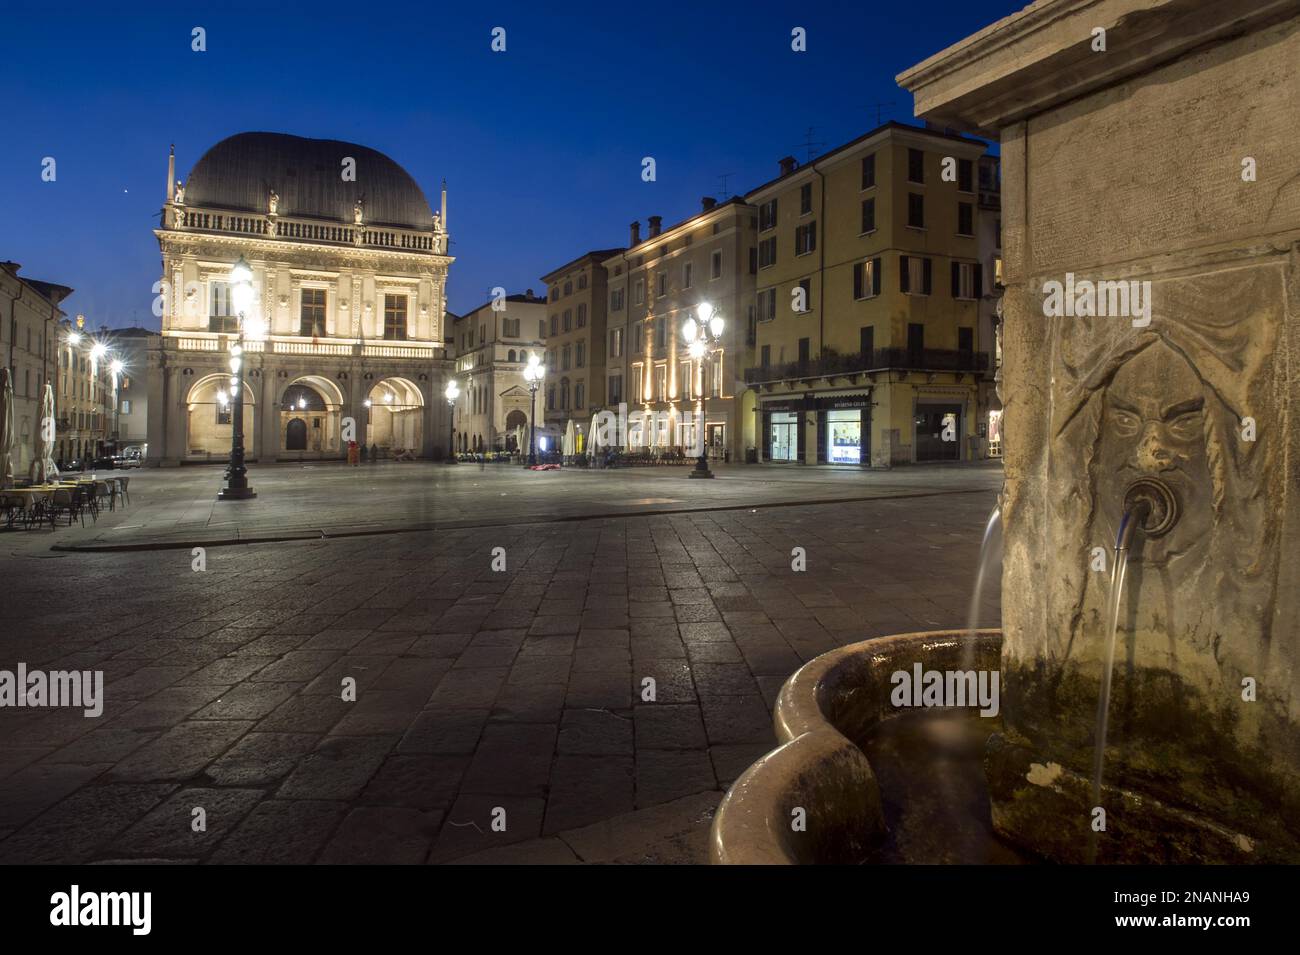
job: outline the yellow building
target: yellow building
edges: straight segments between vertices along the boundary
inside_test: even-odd
[[[547,432],[545,443],[551,450],[571,419],[582,432],[588,430],[592,414],[604,406],[606,313],[607,301],[606,271],[600,263],[621,250],[609,249],[588,252],[541,277],[548,288],[548,314],[545,334],[547,375],[544,384],[544,419],[538,419],[537,426]]]
[[[738,197],[722,203],[703,198],[700,212],[665,229],[657,215],[649,217],[648,234],[642,239],[639,222],[632,224],[629,249],[604,260],[610,294],[607,343],[608,405],[615,410],[624,401],[630,411],[654,412],[668,425],[649,442],[689,451],[697,446],[696,423],[703,420],[703,441],[710,458],[743,461],[745,449],[754,447],[753,414],[742,411],[746,390],[742,374],[752,355],[754,312],[755,211]],[[722,341],[711,343],[699,360],[691,358],[682,328],[701,303],[708,303],[723,322]]]
[[[986,145],[970,138],[890,122],[799,167],[792,157],[781,160],[781,174],[744,197],[757,209],[757,360],[745,377],[755,396],[760,461],[887,466],[918,461],[963,460],[979,455],[978,381],[989,372],[990,332],[981,329],[979,304],[987,284],[978,234],[980,212],[976,173]]]

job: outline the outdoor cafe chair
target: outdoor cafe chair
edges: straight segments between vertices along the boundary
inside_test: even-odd
[[[60,488],[53,491],[53,499],[49,506],[49,514],[52,528],[54,527],[56,519],[60,514],[67,514],[69,527],[75,518],[80,517],[84,528],[84,513],[79,494],[73,489],[66,489]]]

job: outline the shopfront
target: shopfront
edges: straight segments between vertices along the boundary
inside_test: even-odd
[[[917,402],[915,414],[915,434],[916,462],[961,460],[963,437],[962,406],[956,403]]]
[[[763,439],[762,460],[780,463],[802,462],[804,452],[804,430],[802,426],[802,416],[805,403],[801,398],[787,401],[764,402],[761,406],[761,423]]]
[[[817,400],[818,416],[818,463],[859,466],[870,463],[870,441],[871,419],[869,395],[859,395],[824,397]]]

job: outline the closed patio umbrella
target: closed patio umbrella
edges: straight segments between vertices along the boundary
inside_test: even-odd
[[[587,446],[588,451],[594,454],[601,446],[601,442],[599,424],[599,414],[593,416],[591,423],[589,427]]]
[[[14,479],[14,469],[12,454],[16,444],[11,374],[9,368],[0,368],[0,487],[10,487]]]
[[[58,470],[52,458],[55,438],[54,395],[52,385],[47,383],[44,389],[36,445],[36,452],[30,468],[30,476],[33,483],[44,483],[57,479]]]
[[[575,454],[576,446],[576,434],[573,420],[569,418],[563,437],[562,452],[565,457],[571,457]]]

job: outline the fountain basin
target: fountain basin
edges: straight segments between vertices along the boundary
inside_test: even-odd
[[[733,784],[719,806],[710,835],[710,859],[714,864],[796,864],[884,862],[880,854],[887,841],[887,817],[894,815],[867,752],[873,752],[872,739],[888,721],[921,715],[897,708],[891,701],[893,672],[910,671],[918,660],[928,670],[998,670],[1000,657],[1001,630],[919,632],[872,639],[828,652],[806,663],[785,682],[774,710],[774,730],[781,745],[755,763]],[[804,829],[795,828],[796,811],[803,809]],[[974,755],[973,768],[979,773],[979,746]],[[964,776],[970,778],[971,760],[966,758]]]

